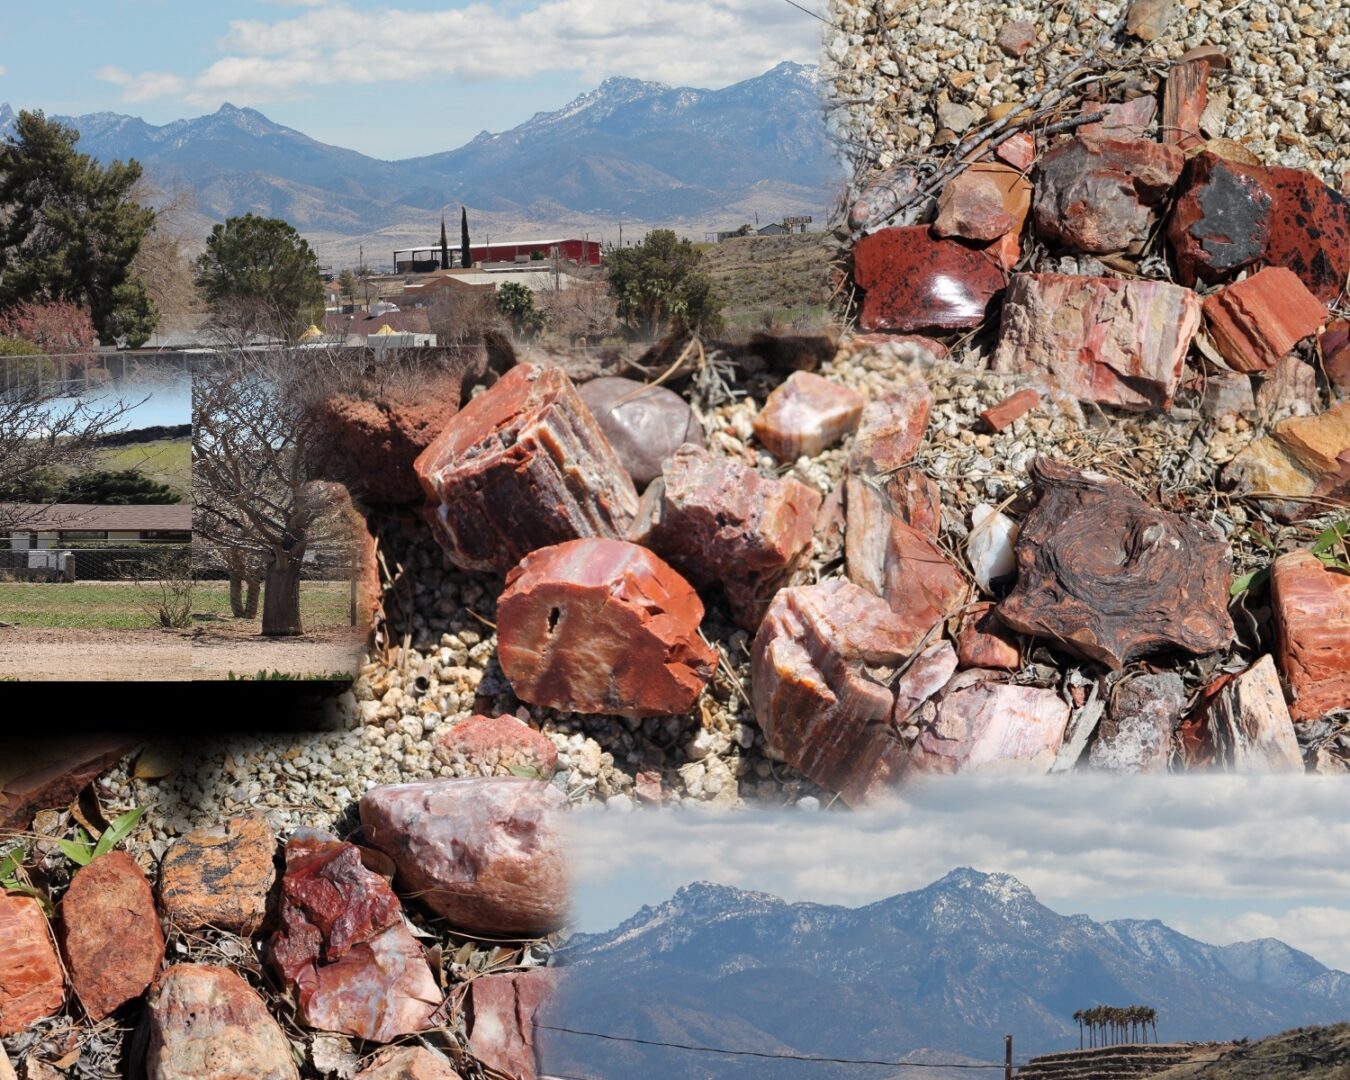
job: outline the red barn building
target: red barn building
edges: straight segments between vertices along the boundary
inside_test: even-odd
[[[598,266],[602,263],[601,242],[570,238],[522,240],[470,245],[474,264],[512,263],[539,260],[551,260],[555,253],[562,260],[581,265]],[[441,249],[439,243],[413,249],[400,249],[393,253],[396,272],[425,272],[440,268]],[[449,250],[453,267],[458,265],[459,245],[451,245]]]

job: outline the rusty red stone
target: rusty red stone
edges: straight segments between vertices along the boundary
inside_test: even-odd
[[[120,1006],[141,996],[159,971],[166,945],[150,884],[136,862],[125,851],[113,851],[96,858],[76,873],[60,904],[61,946],[72,988],[88,1016],[96,1021],[106,1018]]]
[[[397,868],[396,884],[425,907],[464,930],[503,936],[548,934],[565,922],[569,897],[559,815],[564,801],[556,789],[541,781],[512,777],[432,780],[373,787],[360,799],[360,814],[365,837],[371,845],[391,856]]]
[[[770,751],[853,806],[889,791],[900,778],[908,747],[894,727],[895,694],[886,683],[884,670],[891,670],[914,651],[913,636],[882,600],[848,581],[832,579],[817,584],[783,589],[777,594],[756,636],[752,652],[751,700]]]
[[[996,38],[996,43],[1001,51],[1010,58],[1019,59],[1036,43],[1036,25],[1028,20],[1010,20],[1001,27]]]
[[[993,151],[995,156],[1024,175],[1030,172],[1035,162],[1037,150],[1036,140],[1033,134],[1024,131],[1015,134],[999,142]]]
[[[1167,408],[1181,380],[1187,352],[1201,320],[1201,301],[1193,290],[1163,282],[1052,274],[1015,274],[1004,302],[997,349],[991,362],[995,371],[1035,375],[1051,387],[1085,400],[1134,409]]]
[[[956,240],[934,237],[926,224],[882,229],[859,240],[854,249],[854,280],[865,293],[859,322],[863,330],[933,331],[976,327],[985,320],[1008,282],[1005,270],[995,256]]]
[[[469,1048],[475,1057],[503,1075],[523,1080],[535,1080],[541,1073],[535,1045],[537,1016],[558,989],[559,973],[553,969],[537,968],[528,971],[483,975],[473,979],[469,985],[469,1011],[468,1038]]]
[[[1350,574],[1328,566],[1309,551],[1301,550],[1282,555],[1274,561],[1271,576],[1271,591],[1277,636],[1276,657],[1291,699],[1290,714],[1297,722],[1314,721],[1334,710],[1350,708]]]
[[[67,807],[85,787],[134,749],[137,741],[123,737],[109,736],[75,740],[70,743],[63,742],[52,750],[37,767],[8,779],[0,791],[0,830],[12,829],[26,832],[39,810]]]
[[[1333,319],[1326,326],[1318,339],[1318,347],[1323,369],[1336,392],[1342,396],[1350,394],[1350,321],[1343,319]]]
[[[720,587],[737,622],[751,630],[757,627],[773,595],[810,556],[816,516],[821,506],[821,495],[793,478],[778,480],[763,476],[742,462],[713,455],[695,446],[684,446],[667,460],[662,479],[645,496],[633,534],[701,589]]]
[[[364,866],[359,848],[326,833],[301,828],[287,842],[278,931],[271,938],[268,961],[296,996],[299,1020],[308,1026],[384,1043],[432,1027],[443,1000],[423,950],[404,923],[400,903],[385,879]]]
[[[963,617],[957,637],[958,663],[963,668],[1017,670],[1021,665],[1021,651],[1015,634],[999,620],[994,603],[981,603],[970,606]]]
[[[1033,389],[1024,389],[1015,392],[993,406],[981,412],[980,417],[989,428],[996,433],[1004,430],[1031,410],[1039,406],[1041,399],[1040,394]]]
[[[30,896],[0,893],[0,1036],[14,1035],[23,1031],[34,1022],[56,1013],[62,1007],[65,997],[64,977],[48,921],[38,901]]]
[[[1160,134],[1163,142],[1175,144],[1184,150],[1203,144],[1205,139],[1200,127],[1203,114],[1208,104],[1208,80],[1210,72],[1210,61],[1203,57],[1177,62],[1168,71],[1164,87],[1162,128]]]
[[[814,456],[833,445],[856,429],[867,399],[861,392],[809,372],[798,371],[773,390],[754,420],[755,436],[779,462],[790,462],[801,456]]]
[[[434,741],[433,752],[438,759],[448,764],[459,761],[468,763],[490,775],[520,775],[516,770],[531,770],[541,779],[548,780],[557,768],[558,751],[551,740],[513,715],[493,716],[473,715],[453,726]]]
[[[1229,365],[1240,372],[1248,373],[1271,368],[1301,340],[1316,333],[1327,318],[1327,308],[1306,287],[1293,272],[1283,267],[1266,267],[1238,282],[1225,287],[1207,297],[1203,303],[1203,311],[1216,346]]]
[[[268,912],[269,897],[277,878],[275,866],[276,840],[264,816],[258,812],[194,830],[176,839],[162,858],[159,880],[159,898],[166,920],[177,929],[190,932],[210,927],[249,937],[261,928]]]
[[[1208,526],[1156,510],[1118,481],[1098,473],[1077,470],[1040,457],[1030,467],[1039,500],[1022,525],[1015,548],[1018,571],[1016,587],[998,606],[1000,620],[1016,631],[1046,639],[1059,647],[1117,669],[1135,658],[1170,648],[1201,656],[1222,649],[1233,639],[1233,625],[1227,610],[1233,560],[1227,543]]]
[[[427,516],[435,536],[454,563],[464,569],[506,572],[532,550],[582,537],[622,535],[636,511],[638,498],[632,480],[564,371],[521,364],[460,410],[436,439],[417,459],[416,470],[428,500]]]
[[[849,454],[849,469],[857,473],[880,474],[892,473],[908,463],[914,456],[924,439],[934,401],[932,392],[922,380],[917,381],[881,398],[870,401],[865,405]]]
[[[1042,239],[1070,251],[1101,254],[1123,250],[1146,238],[1153,223],[1154,209],[1162,203],[1182,172],[1186,160],[1178,147],[1146,139],[1096,138],[1077,137],[1060,141],[1042,155],[1036,169],[1033,214],[1036,231]]]
[[[179,964],[169,968],[158,977],[148,997],[145,1073],[148,1080],[298,1080],[299,1075],[288,1039],[256,991],[231,969],[197,964]]]
[[[1080,108],[1081,115],[1104,114],[1101,120],[1080,126],[1076,130],[1079,138],[1147,138],[1157,113],[1157,99],[1151,95],[1142,95],[1122,103],[1085,101]]]
[[[1257,262],[1291,269],[1318,300],[1330,304],[1342,294],[1350,267],[1350,201],[1306,170],[1248,164],[1201,151],[1188,164],[1166,231],[1176,257],[1179,281],[1192,285],[1197,278],[1211,283],[1221,281],[1240,268]]]
[[[633,716],[667,715],[687,712],[705,686],[715,665],[715,655],[697,633],[705,608],[691,585],[651,550],[623,541],[593,537],[542,548],[526,556],[510,573],[498,604],[498,658],[517,696],[525,701],[567,711],[609,713]]]

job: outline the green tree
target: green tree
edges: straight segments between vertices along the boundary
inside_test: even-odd
[[[43,112],[20,112],[14,134],[0,144],[0,311],[25,302],[68,301],[89,311],[101,343],[138,346],[149,338],[159,318],[143,283],[131,273],[131,265],[155,219],[155,211],[136,202],[133,192],[143,171],[135,160],[101,166],[90,156],[76,152],[77,131],[45,118]]]
[[[294,341],[323,311],[323,286],[318,260],[308,244],[291,225],[282,220],[246,214],[215,225],[196,264],[196,283],[219,322],[247,333],[272,332]]]
[[[345,296],[354,298],[357,287],[357,281],[356,276],[351,269],[345,269],[340,272],[338,279],[338,283],[342,291]]]
[[[515,335],[519,337],[540,332],[546,321],[543,313],[535,309],[533,292],[520,282],[504,282],[495,294],[499,311],[509,322]]]
[[[652,230],[641,244],[610,251],[606,258],[608,280],[617,300],[620,317],[644,337],[658,336],[673,327],[696,331],[715,328],[720,322],[720,301],[714,294],[711,280],[700,266],[702,255],[688,239],[680,240],[672,230]]]

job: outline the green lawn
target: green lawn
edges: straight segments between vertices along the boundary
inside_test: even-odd
[[[345,627],[350,625],[350,587],[348,582],[307,581],[301,583],[301,618],[306,629],[319,629],[325,627]],[[230,615],[228,584],[222,581],[206,581],[198,584],[193,597],[193,614]]]
[[[168,485],[186,501],[191,491],[191,443],[189,439],[154,441],[107,448],[100,452],[99,467],[112,471],[134,469],[156,482]]]
[[[22,627],[80,629],[146,629],[156,624],[148,607],[154,595],[150,584],[140,589],[134,582],[89,582],[67,583],[0,583],[0,621],[15,623]]]

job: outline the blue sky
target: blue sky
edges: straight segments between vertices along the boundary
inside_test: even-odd
[[[682,810],[668,813],[588,811],[573,815],[574,912],[579,930],[607,930],[644,905],[661,903],[682,885],[700,879],[772,893],[790,900],[857,906],[927,885],[957,866],[1014,874],[1050,908],[1064,914],[1083,912],[1096,919],[1158,918],[1184,933],[1215,944],[1275,936],[1341,970],[1350,970],[1350,805],[1343,777],[1141,777],[1087,776],[1039,778],[946,777],[907,790],[905,800],[892,809],[863,813]]]
[[[222,102],[251,107],[323,141],[391,159],[454,148],[483,130],[502,131],[541,111],[555,109],[614,74],[682,85],[717,87],[759,74],[781,61],[815,62],[823,24],[781,0],[402,0],[234,0],[224,5],[185,0],[58,0],[21,6],[22,14],[0,25],[0,101],[63,115],[108,111],[132,113],[156,124],[216,110]],[[806,0],[803,6],[821,9],[824,0]]]

